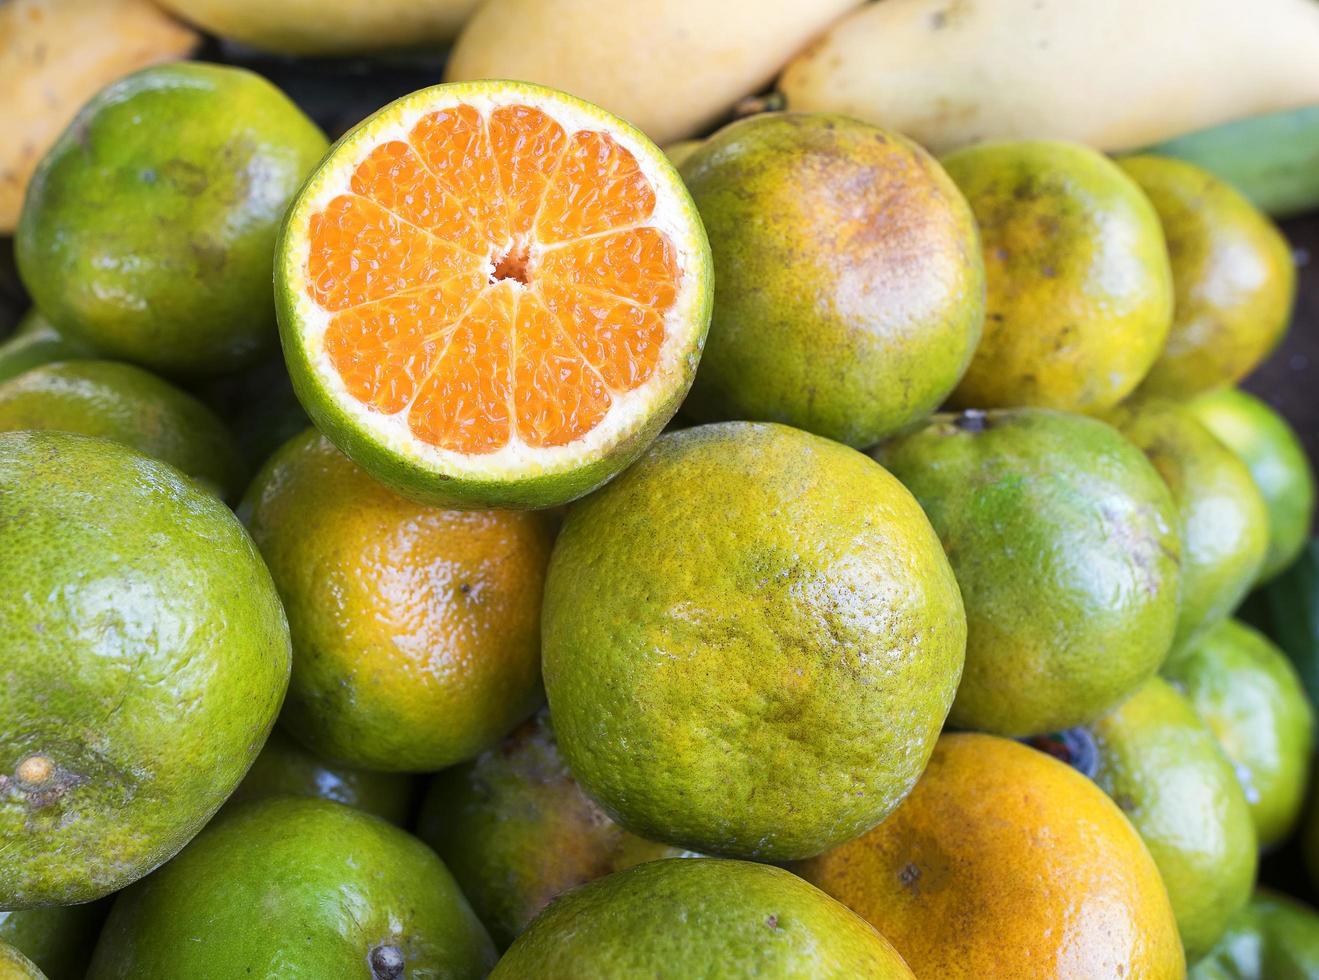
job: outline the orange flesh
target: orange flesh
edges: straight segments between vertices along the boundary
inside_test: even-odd
[[[331,315],[324,339],[326,353],[353,398],[385,414],[405,413],[411,433],[428,444],[469,455],[496,452],[514,436],[535,448],[567,445],[591,431],[606,417],[616,397],[643,384],[655,371],[665,334],[664,314],[675,302],[680,280],[673,242],[648,222],[655,208],[655,192],[631,153],[605,132],[584,130],[571,134],[540,108],[516,105],[495,109],[487,117],[468,105],[429,113],[413,127],[407,139],[378,144],[351,175],[350,192],[337,196],[309,220],[308,296]]]

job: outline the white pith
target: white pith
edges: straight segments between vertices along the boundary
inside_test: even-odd
[[[389,451],[431,470],[477,478],[499,478],[510,473],[548,473],[572,470],[631,435],[687,374],[702,323],[700,226],[677,179],[660,151],[638,134],[589,104],[519,84],[450,85],[441,93],[426,89],[402,100],[390,109],[390,117],[374,120],[351,135],[334,151],[335,163],[316,174],[299,197],[289,219],[282,273],[290,287],[296,336],[320,386],[350,419]],[[595,428],[566,446],[535,448],[522,441],[513,426],[508,443],[496,451],[480,455],[454,452],[421,441],[408,428],[408,406],[391,415],[367,407],[350,394],[324,349],[324,336],[332,315],[307,296],[308,220],[341,194],[350,193],[349,182],[357,166],[378,144],[396,139],[405,141],[419,117],[440,109],[466,104],[487,116],[496,108],[517,103],[545,110],[570,136],[581,129],[603,131],[631,152],[655,193],[656,203],[651,217],[639,225],[661,230],[671,241],[681,275],[676,301],[664,316],[665,336],[654,371],[644,384],[628,393],[609,389],[612,401],[608,413]],[[500,257],[516,244],[511,241],[487,255],[487,277]],[[533,269],[541,250],[533,245],[530,250]]]

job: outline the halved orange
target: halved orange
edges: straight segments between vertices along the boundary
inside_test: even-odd
[[[708,243],[692,201],[665,155],[636,129],[596,107],[551,89],[518,82],[484,81],[434,86],[403,97],[370,117],[336,144],[296,198],[285,223],[276,262],[276,288],[283,346],[295,388],[313,420],[344,452],[377,478],[417,500],[448,505],[540,507],[565,502],[594,489],[633,460],[675,412],[692,380],[708,326],[713,281]]]

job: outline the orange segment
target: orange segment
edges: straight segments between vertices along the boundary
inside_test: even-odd
[[[424,229],[444,240],[481,256],[489,246],[481,222],[447,193],[408,143],[395,140],[380,145],[356,168],[350,185],[354,193],[368,197],[405,221]]]
[[[532,107],[519,105],[497,109],[491,114],[489,131],[501,178],[501,185],[506,204],[513,236],[524,236],[531,230],[548,182],[557,169],[567,140],[562,127],[542,111]]]
[[[656,196],[632,154],[605,133],[580,130],[572,137],[558,171],[547,190],[535,226],[537,239],[543,243],[559,242],[634,224],[651,216]]]
[[[593,429],[607,414],[611,400],[604,383],[569,341],[535,293],[523,292],[518,298],[516,320],[516,348],[514,360],[514,400],[517,416],[517,433],[526,444],[535,447],[560,446],[571,442]]]
[[[498,167],[492,154],[483,117],[472,107],[462,106],[427,114],[413,127],[409,139],[421,159],[440,185],[460,206],[473,227],[494,247],[503,247],[510,238]]]
[[[325,349],[352,396],[376,410],[392,414],[401,410],[414,398],[418,385],[431,368],[441,346],[441,336],[480,292],[485,280],[478,274],[467,274],[438,285],[413,289],[334,315],[325,334]]]
[[[656,210],[656,192],[632,153],[608,132],[587,128],[570,133],[545,109],[517,103],[484,114],[469,105],[424,112],[405,137],[384,139],[356,158],[346,190],[308,220],[307,293],[330,317],[323,348],[352,398],[382,414],[404,414],[411,434],[429,445],[469,455],[497,452],[515,438],[533,449],[568,445],[599,426],[623,394],[637,389],[655,374],[666,335],[665,313],[675,302],[681,280],[674,243],[648,223]]]
[[[659,312],[604,293],[546,282],[541,291],[547,306],[569,338],[609,387],[617,391],[631,391],[649,379],[657,363],[664,336],[664,324]]]
[[[424,382],[407,415],[410,431],[425,442],[455,452],[474,454],[493,452],[507,443],[510,435],[509,388],[510,347],[509,333],[514,313],[510,287],[496,287],[483,290],[465,317],[448,333],[431,377]]]
[[[358,197],[343,195],[333,199],[324,211],[311,217],[309,228],[308,293],[325,310],[336,311],[382,299],[407,288],[438,282],[460,272],[474,270],[480,260],[404,222],[374,202]]]
[[[660,311],[668,310],[676,298],[679,274],[673,246],[664,233],[654,228],[642,227],[576,242],[547,251],[541,262],[539,273],[545,278],[614,295]]]

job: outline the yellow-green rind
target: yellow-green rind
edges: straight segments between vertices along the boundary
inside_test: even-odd
[[[937,416],[921,429],[880,446],[875,455],[917,497],[941,539],[960,585],[967,616],[967,664],[948,720],[955,726],[1016,737],[1050,732],[1094,721],[1156,672],[1167,654],[1176,622],[1179,573],[1177,515],[1166,487],[1142,454],[1108,424],[1083,416],[1038,407]]]
[[[777,861],[807,857],[857,835],[884,818],[909,790],[929,757],[961,674],[966,633],[961,597],[938,539],[913,497],[882,466],[843,445],[777,424],[730,422],[667,433],[617,481],[571,508],[551,558],[543,617],[543,675],[560,750],[577,780],[611,817],[639,836],[709,853]]]
[[[949,404],[976,409],[1034,406],[1095,413],[1115,405],[1137,387],[1162,349],[1173,311],[1173,281],[1157,213],[1135,183],[1102,154],[1078,144],[1043,140],[981,143],[947,155],[940,161],[970,202],[980,227],[988,286],[984,332],[980,345]]]
[[[0,839],[4,846],[0,910],[88,902],[125,886],[173,856],[209,819],[239,782],[268,735],[287,687],[290,659],[288,629],[273,583],[254,545],[228,509],[177,470],[108,440],[58,432],[0,433],[0,650],[4,650],[4,683],[0,685]]]
[[[774,977],[778,980],[915,980],[898,953],[878,932],[841,904],[788,871],[766,865],[710,858],[656,860],[594,881],[554,901],[514,943],[491,975],[491,980],[577,980],[586,976],[619,980],[673,980],[716,975],[725,980]]]
[[[1283,839],[1295,824],[1303,804],[1310,770],[1315,714],[1292,663],[1261,633],[1231,618],[1210,629],[1177,654],[1164,670],[1164,675],[1181,690],[1218,739],[1242,783],[1260,844],[1267,847]]]
[[[682,849],[637,838],[612,821],[581,791],[558,752],[547,710],[543,711],[475,760],[437,773],[421,809],[417,834],[440,854],[500,949],[506,948],[550,901],[568,890],[605,875],[649,860],[692,855]]]
[[[1256,367],[1279,342],[1287,328],[1296,287],[1295,268],[1288,243],[1272,221],[1230,185],[1192,163],[1165,157],[1135,156],[1118,160],[1118,165],[1137,182],[1157,210],[1168,245],[1175,292],[1175,309],[1166,344],[1141,386],[1142,394],[1185,398],[1216,388],[1233,385]]]
[[[32,909],[0,913],[0,943],[7,943],[24,954],[51,980],[83,980],[103,920],[108,909],[108,901],[89,904]]]
[[[1314,909],[1279,894],[1261,890],[1257,892],[1248,905],[1235,916],[1224,935],[1212,950],[1190,968],[1188,980],[1311,980],[1319,975],[1319,916]]]
[[[68,359],[94,357],[94,353],[89,346],[60,334],[40,312],[33,307],[20,321],[14,333],[0,342],[0,383],[39,365]]]
[[[126,363],[96,360],[64,360],[37,366],[0,384],[0,431],[57,430],[107,438],[175,466],[223,499],[233,501],[241,492],[249,475],[233,435],[212,411],[194,397],[146,371]]]
[[[250,802],[210,826],[168,865],[117,897],[97,947],[87,980],[182,980],[186,978],[280,978],[390,980],[424,978],[482,980],[495,961],[493,945],[441,860],[420,841],[381,819],[330,801],[283,797]]]
[[[48,980],[47,976],[29,959],[20,951],[7,943],[0,941],[0,976],[5,980]]]
[[[682,180],[668,158],[638,130],[596,106],[555,90],[524,82],[483,80],[436,85],[404,96],[369,116],[337,141],[295,197],[282,226],[276,248],[275,293],[281,340],[294,391],[314,423],[348,456],[381,482],[416,501],[450,507],[494,507],[536,509],[561,505],[591,492],[631,464],[660,432],[680,406],[694,378],[707,333],[713,301],[713,262],[700,218]],[[439,94],[479,97],[511,87],[533,99],[562,103],[599,121],[607,130],[626,133],[638,146],[654,148],[648,158],[668,181],[666,188],[688,222],[691,237],[680,245],[690,249],[688,274],[697,280],[696,303],[691,315],[698,327],[677,361],[677,372],[664,392],[659,394],[636,424],[608,446],[594,446],[583,461],[528,472],[494,476],[446,472],[410,455],[391,449],[352,416],[322,384],[301,336],[296,309],[304,295],[305,271],[297,267],[290,235],[305,222],[306,202],[344,166],[341,158],[370,144],[382,127],[403,113],[421,110]]]
[[[1249,807],[1233,769],[1214,736],[1184,697],[1166,682],[1156,676],[1091,727],[1097,751],[1096,783],[1117,803],[1140,834],[1156,864],[1167,890],[1188,961],[1199,959],[1218,941],[1232,917],[1244,907],[1253,890],[1257,861],[1257,842]]]
[[[229,66],[186,62],[149,67],[112,83],[90,100],[60,136],[32,176],[15,238],[15,255],[21,277],[34,301],[62,335],[83,340],[107,357],[129,360],[174,375],[212,375],[252,362],[275,345],[275,312],[270,287],[275,237],[293,192],[326,149],[325,137],[287,96],[258,74]]]
[[[1236,389],[1223,389],[1200,396],[1188,403],[1188,407],[1200,422],[1246,464],[1268,510],[1269,541],[1265,559],[1256,580],[1259,584],[1274,578],[1298,557],[1309,536],[1316,497],[1315,475],[1305,451],[1296,434],[1281,415],[1255,396]]]
[[[704,221],[717,269],[710,335],[685,411],[705,421],[754,420],[782,423],[864,449],[935,411],[957,384],[980,343],[985,301],[985,271],[974,215],[951,178],[931,155],[905,137],[838,115],[769,112],[727,125],[686,158],[680,170]]]
[[[1268,548],[1268,510],[1246,464],[1210,433],[1184,405],[1163,399],[1138,399],[1118,407],[1105,417],[1144,452],[1169,487],[1178,513],[1181,541],[1181,592],[1174,651],[1232,613],[1256,579]]]
[[[329,800],[378,816],[398,826],[408,825],[412,815],[415,784],[410,775],[360,770],[334,764],[317,756],[276,726],[242,782],[229,798],[222,812],[228,812],[249,800],[288,795]]]

